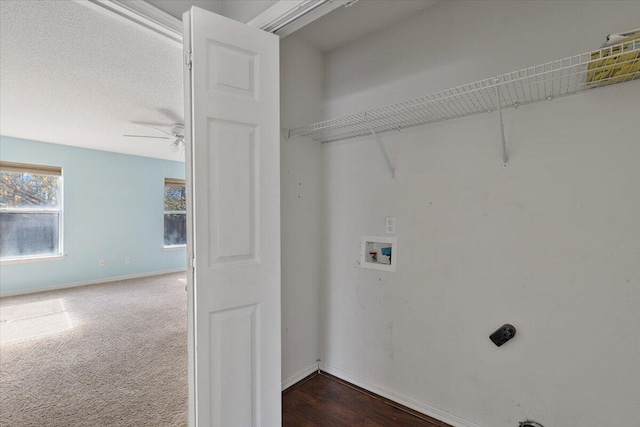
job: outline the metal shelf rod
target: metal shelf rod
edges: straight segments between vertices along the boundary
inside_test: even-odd
[[[395,169],[392,164],[390,160],[387,152],[383,144],[383,142],[379,134],[377,134],[371,127],[370,131],[372,135],[373,135],[382,154],[391,174],[391,178],[395,178]]]
[[[503,167],[506,168],[508,167],[508,156],[507,147],[504,129],[503,116],[501,104],[501,96],[500,85],[496,85],[496,101],[498,108],[499,124],[501,135],[502,148],[503,158]]]

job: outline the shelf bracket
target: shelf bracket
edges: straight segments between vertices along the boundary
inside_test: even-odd
[[[390,172],[392,178],[395,178],[395,169],[390,160],[387,152],[383,144],[383,142],[379,134],[376,133],[372,127],[369,128],[369,129],[373,137],[374,137],[381,152],[387,165]]]
[[[502,146],[503,168],[507,169],[508,165],[508,159],[509,161],[508,155],[507,146],[504,129],[503,116],[501,104],[501,97],[500,88],[499,84],[496,84],[496,99],[499,118],[499,124],[501,135]]]

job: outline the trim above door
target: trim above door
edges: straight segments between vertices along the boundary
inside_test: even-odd
[[[81,4],[99,10],[108,11],[144,27],[149,30],[166,37],[182,46],[182,21],[166,12],[142,0],[133,1],[117,0],[75,0]]]
[[[353,0],[281,0],[251,20],[247,25],[277,34],[282,37],[290,34],[341,6],[352,4]],[[78,3],[96,10],[107,11],[120,17],[140,25],[149,30],[166,37],[182,46],[182,21],[179,19],[143,0],[74,0]]]
[[[248,22],[248,25],[273,33],[283,38],[341,6],[352,4],[354,0],[298,0],[296,1],[279,1],[271,7]]]

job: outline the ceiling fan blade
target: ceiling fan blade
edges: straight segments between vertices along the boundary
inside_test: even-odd
[[[167,135],[171,135],[171,133],[155,127],[151,126],[145,126],[147,127],[158,131],[163,133]]]
[[[162,139],[166,139],[167,140],[171,138],[167,137],[161,136],[156,136],[138,135],[129,135],[127,134],[122,136],[127,137],[145,138]]]
[[[131,120],[130,123],[149,127],[167,127],[167,128],[172,126],[173,125],[165,122],[153,122],[137,121]]]
[[[172,135],[171,133],[157,127],[155,126],[163,126],[170,127],[170,125],[164,124],[149,123],[141,122],[134,122],[132,121],[131,123],[153,129],[170,136]]]
[[[168,108],[158,108],[157,111],[161,113],[170,120],[174,123],[179,124],[185,123],[182,117],[174,111]]]

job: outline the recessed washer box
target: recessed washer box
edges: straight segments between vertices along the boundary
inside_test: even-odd
[[[396,271],[397,247],[397,239],[393,237],[381,236],[362,236],[360,267],[386,271]]]

